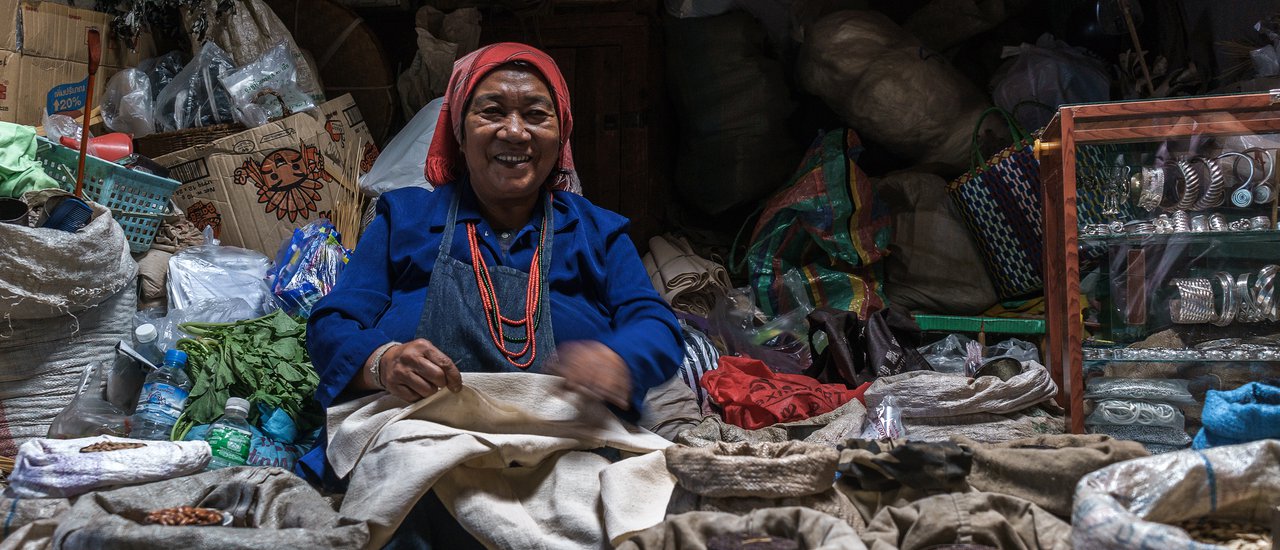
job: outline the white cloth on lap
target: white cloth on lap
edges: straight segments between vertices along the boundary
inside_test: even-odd
[[[416,502],[432,488],[469,533],[491,548],[605,548],[663,520],[674,484],[663,459],[641,456],[612,464],[600,455],[580,451],[609,447],[629,455],[647,455],[672,444],[659,436],[620,421],[602,404],[562,392],[559,378],[531,373],[464,373],[464,387],[457,395],[444,390],[412,405],[383,393],[331,407],[328,412],[328,459],[337,476],[350,479],[340,512],[345,516],[370,522],[372,549],[385,544]]]
[[[69,497],[85,493],[101,487],[146,483],[183,476],[198,472],[207,465],[211,454],[209,445],[203,441],[178,442],[133,440],[108,436],[66,440],[36,439],[23,444],[15,461],[14,471],[9,478],[11,490],[19,496],[29,498]],[[82,448],[101,442],[143,443],[145,447],[101,452],[81,452]]]

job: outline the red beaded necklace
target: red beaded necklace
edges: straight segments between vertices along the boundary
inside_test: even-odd
[[[510,363],[520,369],[525,369],[532,365],[537,356],[536,331],[542,316],[541,284],[542,280],[542,253],[548,234],[548,215],[542,221],[539,242],[533,253],[526,291],[525,317],[514,321],[502,315],[487,264],[479,248],[474,221],[467,223],[467,233],[473,269],[492,341]],[[527,337],[506,335],[506,326],[517,328],[524,327]],[[507,349],[505,342],[524,343],[520,350],[514,352]],[[522,362],[517,360],[528,354],[528,359]]]

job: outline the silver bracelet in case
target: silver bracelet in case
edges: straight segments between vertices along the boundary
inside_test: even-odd
[[[369,367],[370,373],[374,376],[376,384],[382,389],[386,389],[382,381],[381,372],[381,361],[386,352],[391,348],[403,344],[395,340],[383,345],[377,350]]]

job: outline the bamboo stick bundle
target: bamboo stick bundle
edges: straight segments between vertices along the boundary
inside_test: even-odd
[[[342,237],[342,245],[352,250],[356,247],[361,226],[361,219],[367,202],[359,187],[360,164],[364,143],[358,140],[347,141],[348,146],[342,151],[344,163],[343,168],[337,179],[339,183],[335,196],[335,203],[332,209],[331,220]]]

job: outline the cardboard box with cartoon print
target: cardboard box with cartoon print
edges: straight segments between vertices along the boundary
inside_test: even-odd
[[[257,250],[272,257],[295,228],[329,215],[344,167],[344,156],[349,147],[362,147],[361,174],[368,171],[378,151],[369,131],[350,94],[322,104],[317,110],[298,114],[203,145],[162,156],[155,160],[171,170],[170,176],[183,184],[174,194],[173,200],[199,229],[210,225],[223,244]]]

